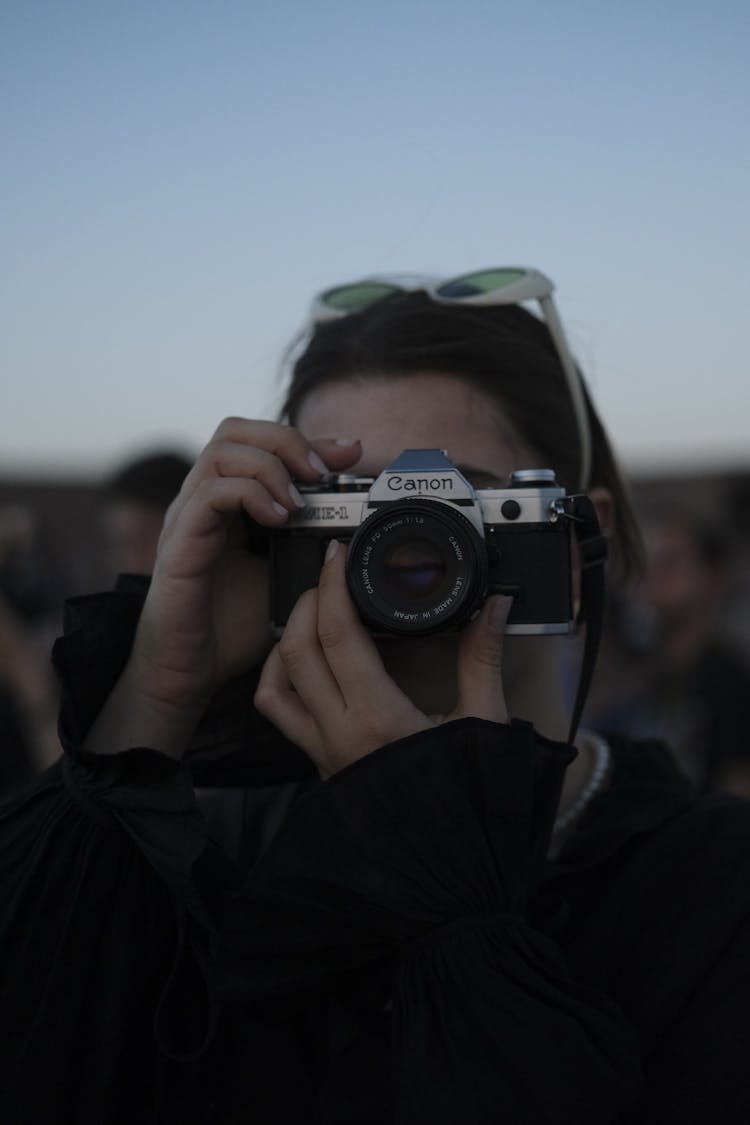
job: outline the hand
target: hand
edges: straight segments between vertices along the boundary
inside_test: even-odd
[[[333,540],[329,547],[317,590],[306,591],[292,611],[283,635],[266,660],[255,698],[255,705],[287,737],[307,753],[325,778],[384,744],[461,717],[473,716],[497,722],[508,721],[501,673],[504,627],[512,599],[499,597],[489,598],[477,619],[462,632],[458,657],[458,703],[448,716],[427,716],[414,705],[386,673],[374,642],[361,623],[347,590],[344,571],[345,550]]]
[[[195,464],[165,519],[150,589],[143,608],[129,663],[117,688],[108,716],[101,717],[87,746],[102,753],[130,745],[150,745],[179,757],[192,729],[212,695],[223,683],[261,661],[272,642],[269,623],[267,568],[265,562],[249,554],[244,515],[269,528],[280,527],[302,503],[292,480],[315,481],[325,470],[340,471],[357,461],[361,453],[359,442],[339,444],[332,438],[309,443],[295,428],[278,424],[231,418],[223,421]]]

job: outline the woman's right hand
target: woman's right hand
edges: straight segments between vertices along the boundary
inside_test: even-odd
[[[149,592],[145,601],[129,662],[87,740],[86,749],[109,754],[135,745],[150,746],[180,757],[199,718],[216,689],[263,660],[272,642],[269,625],[267,564],[248,551],[246,515],[268,529],[281,527],[302,502],[292,481],[315,482],[324,471],[343,471],[359,459],[359,442],[338,442],[334,438],[309,443],[295,428],[275,423],[232,418],[223,420],[191,471],[166,515]]]

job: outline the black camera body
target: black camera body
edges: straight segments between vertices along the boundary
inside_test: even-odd
[[[296,482],[306,501],[306,508],[291,515],[285,527],[270,532],[269,555],[272,624],[280,631],[302,591],[317,585],[327,543],[332,537],[348,544],[346,574],[349,591],[365,625],[375,634],[424,635],[459,629],[474,617],[487,597],[497,592],[514,597],[506,629],[511,634],[566,634],[574,630],[570,529],[565,506],[566,494],[549,469],[529,469],[512,473],[510,488],[473,488],[441,449],[404,450],[376,479],[343,474],[333,475],[314,486]]]

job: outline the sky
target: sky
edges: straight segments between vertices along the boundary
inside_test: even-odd
[[[304,322],[312,295],[326,286],[374,273],[425,273],[446,277],[489,265],[533,265],[551,277],[570,341],[625,464],[633,471],[750,466],[749,290],[750,110],[750,6],[743,0],[535,1],[341,0],[3,0],[0,4],[0,350],[0,474],[97,474],[157,444],[198,450],[223,416],[272,417],[280,398],[279,364],[285,346]]]

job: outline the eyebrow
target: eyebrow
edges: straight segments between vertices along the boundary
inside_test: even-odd
[[[487,469],[474,466],[464,463],[455,463],[455,466],[468,481],[475,487],[487,486],[498,487],[504,487],[508,482],[508,476],[501,477],[496,473]]]

